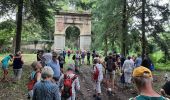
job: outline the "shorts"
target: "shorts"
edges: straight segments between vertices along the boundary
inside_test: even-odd
[[[8,68],[8,65],[2,65],[2,69],[5,70],[9,69]]]
[[[115,70],[111,71],[113,72],[108,72],[106,69],[106,79],[110,80],[114,80],[115,78]]]
[[[68,52],[68,57],[70,57],[70,54]]]
[[[60,63],[60,68],[64,69],[63,68],[63,63]]]

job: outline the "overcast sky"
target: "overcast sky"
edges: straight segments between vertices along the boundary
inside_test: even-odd
[[[4,16],[0,16],[0,22],[1,22],[8,19],[16,19],[16,16],[15,18],[16,14],[14,13],[10,13]],[[162,5],[168,3],[170,4],[170,0],[151,0],[151,2],[157,1],[161,2],[158,4]]]

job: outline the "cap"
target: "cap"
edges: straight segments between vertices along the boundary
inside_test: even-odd
[[[136,68],[135,68],[133,72],[133,77],[145,77],[149,78],[152,77],[152,73],[151,72],[148,68],[141,66]]]

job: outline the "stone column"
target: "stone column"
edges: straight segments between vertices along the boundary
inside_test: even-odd
[[[65,47],[65,35],[63,34],[55,34],[54,37],[54,51],[59,51],[64,49]]]
[[[84,49],[89,50],[91,46],[91,35],[80,35],[80,49]]]
[[[54,46],[54,51],[59,51],[64,49],[65,47],[65,30],[64,17],[59,15],[56,15],[55,20],[55,27],[54,40],[54,44],[53,48]]]

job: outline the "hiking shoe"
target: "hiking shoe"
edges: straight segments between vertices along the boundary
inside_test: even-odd
[[[109,96],[112,95],[112,91],[108,91],[107,89],[107,93]]]
[[[94,94],[93,96],[95,99],[96,95],[96,94]]]
[[[32,98],[29,96],[26,98],[29,100]]]
[[[98,96],[94,99],[97,100],[101,100],[101,97]]]

